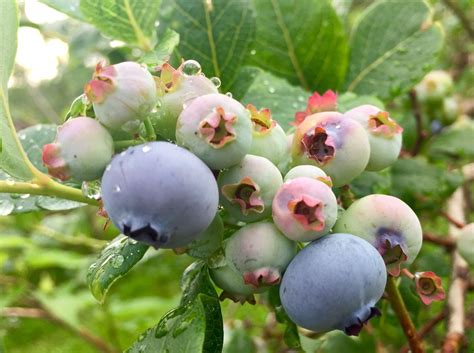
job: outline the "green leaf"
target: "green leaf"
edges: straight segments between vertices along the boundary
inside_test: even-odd
[[[48,144],[53,142],[56,136],[57,126],[53,124],[39,124],[37,125],[31,126],[22,130],[18,131],[18,137],[29,159],[36,168],[45,173],[47,173],[47,168],[43,165],[42,158],[42,150],[44,145]]]
[[[1,142],[0,167],[11,176],[21,180],[28,180],[32,179],[32,174],[25,160],[20,144],[17,139],[15,130],[10,113],[8,102],[8,81],[13,69],[17,45],[18,9],[15,0],[4,0],[0,2],[0,12],[2,16],[0,23],[0,112],[0,138]]]
[[[308,90],[316,90],[321,93],[328,89],[337,90],[342,83],[347,67],[348,46],[344,28],[333,8],[328,0],[300,0],[296,1],[276,0],[260,1],[255,1],[257,16],[257,39],[250,57],[250,62],[274,74],[287,79],[290,83],[299,85]]]
[[[90,267],[87,274],[87,282],[92,293],[97,300],[102,303],[105,299],[107,292],[115,282],[126,274],[144,255],[149,246],[135,241],[123,235],[119,235],[102,251],[99,257]]]
[[[446,159],[463,160],[471,161],[474,160],[474,145],[473,141],[474,135],[474,122],[469,118],[459,121],[446,128],[438,135],[434,137],[432,143],[430,144],[428,152],[431,158],[435,159],[442,158]]]
[[[351,92],[345,92],[345,93],[338,95],[337,104],[337,110],[343,113],[351,109],[361,105],[368,104],[373,105],[381,109],[385,109],[384,105],[376,96],[357,95]]]
[[[255,21],[249,0],[230,1],[226,0],[215,0],[211,1],[205,0],[174,0],[171,4],[172,10],[167,17],[161,19],[180,34],[180,43],[178,49],[179,55],[184,58],[197,60],[201,64],[203,71],[208,77],[216,76],[221,79],[223,92],[228,90],[232,85],[237,73],[249,51],[254,38],[255,30]]]
[[[222,248],[223,235],[224,231],[224,227],[223,222],[220,216],[216,215],[214,219],[208,228],[195,240],[188,245],[187,254],[192,257],[204,260],[208,258]]]
[[[63,13],[71,17],[81,21],[85,21],[84,17],[80,10],[80,0],[39,0],[43,3],[54,9]]]
[[[382,99],[387,100],[403,93],[411,88],[430,70],[443,43],[443,33],[440,25],[431,23],[432,11],[425,1],[419,0],[407,1],[403,0],[377,1],[365,11],[354,28],[351,40],[351,50],[349,70],[346,80],[346,90],[367,95],[376,95]]]
[[[126,353],[191,352],[221,353],[223,342],[223,324],[220,306],[216,291],[210,280],[207,267],[202,263],[194,263],[184,272],[182,282],[183,296],[179,307],[166,314],[155,327],[149,329],[139,337],[138,341],[128,349]]]
[[[152,41],[155,29],[155,22],[159,13],[160,0],[104,0],[100,1],[92,0],[80,0],[80,8],[86,20],[96,26],[102,32],[106,35],[114,39],[121,40],[130,44],[136,44],[143,50],[148,51],[152,49]]]
[[[269,73],[259,70],[256,74],[251,85],[242,99],[243,104],[251,103],[259,109],[266,108],[271,109],[272,116],[285,130],[289,128],[289,123],[294,120],[295,112],[300,111],[305,109],[308,95],[301,87],[293,86],[284,79],[276,77]]]
[[[167,28],[165,32],[158,38],[158,43],[152,51],[145,54],[139,61],[140,62],[145,64],[151,69],[162,64],[170,59],[170,57],[173,51],[179,43],[179,34],[171,29]]]

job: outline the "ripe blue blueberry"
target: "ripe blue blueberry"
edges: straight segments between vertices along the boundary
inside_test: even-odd
[[[274,165],[266,158],[252,155],[246,155],[240,163],[220,173],[218,179],[221,203],[234,220],[248,222],[260,220],[267,218],[271,215],[271,208],[273,197],[282,183],[282,177],[278,168]]]
[[[227,262],[232,265],[241,273],[245,284],[249,284],[255,287],[268,286],[273,285],[280,282],[282,273],[296,253],[296,244],[287,238],[270,222],[257,222],[245,226],[236,232],[226,241],[225,248],[225,254]]]
[[[98,119],[103,125],[112,130],[124,130],[128,132],[137,131],[141,121],[144,120],[155,106],[157,101],[157,89],[153,77],[144,66],[134,62],[123,62],[118,64],[107,66],[103,66],[99,63],[96,68],[92,80],[87,83],[85,87],[85,93],[89,99],[93,104],[94,111]]]
[[[96,120],[88,117],[78,117],[69,120],[59,127],[57,133],[55,141],[44,146],[42,156],[43,162],[48,169],[49,174],[62,180],[66,180],[70,178],[80,181],[88,181],[100,178],[103,172],[113,155],[114,151],[113,141],[111,136],[107,130]]]
[[[102,197],[105,209],[113,223],[125,234],[135,239],[149,244],[157,248],[170,248],[183,247],[199,236],[211,223],[216,213],[218,204],[218,193],[217,184],[211,171],[201,160],[185,149],[167,142],[155,142],[133,147],[114,157],[111,163],[107,168],[102,179]]]
[[[334,228],[335,232],[347,232],[358,236],[366,240],[379,250],[385,261],[389,273],[395,276],[399,274],[401,264],[405,266],[411,264],[415,259],[421,248],[422,242],[422,230],[420,222],[414,211],[408,205],[398,198],[389,195],[373,194],[362,198],[354,202],[339,218]]]
[[[178,119],[176,135],[177,143],[188,148],[208,165],[211,169],[221,169],[230,167],[240,162],[250,149],[252,141],[252,125],[249,112],[241,103],[223,94],[208,94],[195,99],[183,110]]]
[[[298,325],[312,331],[323,332],[334,330],[341,330],[350,335],[358,335],[364,323],[379,312],[375,305],[383,294],[387,277],[384,263],[379,253],[366,241],[350,234],[332,234],[314,241],[302,249],[290,263],[283,277],[280,289],[280,296],[283,307],[290,318]]]

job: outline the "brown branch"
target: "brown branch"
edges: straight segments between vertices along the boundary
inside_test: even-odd
[[[406,306],[400,293],[397,286],[395,278],[390,275],[387,281],[386,291],[388,298],[395,313],[399,321],[408,340],[410,348],[412,353],[424,353],[423,344],[419,336],[408,312]]]
[[[456,1],[450,0],[443,0],[444,4],[452,11],[459,20],[466,31],[471,41],[474,41],[474,28],[471,21],[465,14],[465,12],[459,5]]]
[[[425,324],[418,332],[418,336],[422,339],[428,335],[436,326],[439,323],[445,319],[447,315],[445,311],[442,311]],[[410,350],[410,346],[406,345],[400,349],[399,353],[408,353]]]
[[[416,138],[415,143],[411,152],[411,156],[416,156],[419,152],[421,148],[423,141],[427,134],[423,130],[423,125],[422,112],[421,107],[417,98],[416,90],[411,90],[409,93],[410,100],[411,102],[412,108],[416,123]]]
[[[456,217],[451,216],[449,213],[442,211],[441,214],[448,222],[458,228],[462,228],[465,226],[465,222],[460,221],[456,219]]]
[[[453,250],[456,246],[456,244],[455,240],[449,237],[443,237],[435,235],[431,233],[424,232],[423,235],[423,239],[425,242],[429,242],[434,244],[439,245],[444,247],[449,251]]]
[[[0,316],[11,317],[33,318],[36,319],[45,319],[64,328],[69,331],[80,336],[85,341],[105,353],[118,353],[118,350],[110,346],[100,338],[84,328],[76,328],[53,314],[43,309],[39,308],[10,307],[7,307],[0,310]]]

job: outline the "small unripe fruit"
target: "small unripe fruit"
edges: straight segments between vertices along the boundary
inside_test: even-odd
[[[280,296],[283,307],[288,315],[297,325],[316,332],[324,332],[334,330],[341,330],[350,335],[358,335],[364,323],[379,312],[375,305],[382,296],[384,292],[386,281],[386,272],[383,260],[376,250],[367,242],[353,235],[347,234],[332,234],[315,241],[303,248],[290,263],[285,272],[280,289]]]
[[[296,253],[296,244],[287,238],[270,222],[260,222],[250,224],[242,228],[232,235],[227,241],[225,245],[225,254],[227,262],[231,264],[240,272],[243,277],[245,284],[249,284],[255,287],[275,285],[280,282],[282,273]]]
[[[453,89],[453,82],[451,76],[447,72],[440,70],[435,70],[428,73],[423,79],[415,88],[417,95],[418,99],[423,102],[432,102],[441,101],[443,98],[451,93]]]
[[[246,155],[240,163],[220,173],[218,179],[221,203],[224,207],[235,220],[249,222],[260,220],[270,216],[273,197],[283,182],[282,177],[277,167],[271,163],[268,159],[262,157],[251,155]]]
[[[378,249],[386,264],[388,272],[393,275],[398,275],[402,264],[406,266],[412,263],[415,259],[421,248],[423,238],[421,225],[419,219],[411,208],[401,200],[395,197],[387,195],[374,194],[362,198],[354,202],[339,218],[334,228],[335,232],[347,232],[358,236],[366,240]]]
[[[365,168],[369,160],[370,152],[370,147],[367,134],[362,126],[357,122],[351,119],[344,118],[342,114],[335,112],[323,112],[308,116],[305,119],[297,128],[293,139],[292,150],[293,164],[296,165],[308,164],[317,166],[325,171],[331,178],[334,186],[339,187],[349,182],[360,174]]]
[[[301,165],[293,168],[287,172],[284,178],[284,182],[300,177],[307,177],[315,179],[323,182],[332,188],[332,181],[330,177],[321,169],[315,166],[309,165]]]
[[[141,121],[145,119],[157,103],[157,91],[155,82],[152,76],[144,66],[134,62],[124,62],[109,66],[103,66],[99,62],[93,75],[93,79],[86,84],[85,89],[86,95],[93,104],[94,111],[99,121],[108,128],[114,130],[124,130],[128,132],[137,131]]]
[[[227,168],[240,162],[250,149],[252,141],[252,127],[249,113],[241,103],[223,94],[208,94],[195,99],[183,110],[178,119],[176,135],[177,143],[188,148],[212,169],[220,169]]]
[[[331,189],[324,183],[315,179],[306,177],[299,177],[285,182],[278,190],[273,201],[273,219],[276,225],[289,239],[306,242],[316,239],[329,233],[337,219],[337,200]]]
[[[62,180],[66,180],[72,178],[78,181],[88,181],[100,178],[103,172],[113,155],[114,151],[114,147],[112,138],[108,132],[97,120],[87,117],[79,117],[66,121],[63,125],[58,128],[56,138],[54,142],[43,147],[43,153],[42,157],[44,165],[48,168],[48,172],[53,176]]]
[[[401,149],[402,143],[402,135],[403,129],[389,116],[388,112],[383,111],[375,106],[369,105],[363,105],[352,109],[344,113],[344,117],[353,119],[361,124],[367,132],[370,145],[370,157],[366,169],[370,171],[379,171],[393,164],[397,159]]]
[[[157,248],[171,248],[184,247],[199,236],[210,224],[215,216],[218,204],[218,193],[217,184],[212,173],[206,165],[189,151],[167,142],[153,142],[146,144],[132,147],[113,158],[102,179],[102,196],[104,207],[112,222],[125,234],[135,239],[149,244]]]

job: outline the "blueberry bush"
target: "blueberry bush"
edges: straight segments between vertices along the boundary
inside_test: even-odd
[[[54,22],[36,22],[27,9],[29,1],[1,0],[0,15],[0,352],[208,353],[359,352],[465,353],[474,351],[474,66],[474,6],[470,0],[41,0],[42,6],[66,15]],[[57,77],[35,83],[16,57],[19,36],[26,28],[47,43],[61,41],[68,49],[68,59],[58,63]]]

